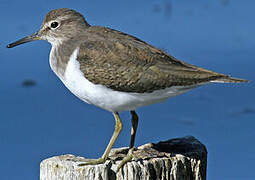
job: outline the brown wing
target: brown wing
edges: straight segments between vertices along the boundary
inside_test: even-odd
[[[78,60],[80,63],[80,67],[86,78],[95,84],[101,84],[107,87],[118,91],[142,93],[162,89],[173,86],[183,86],[192,85],[222,78],[227,76],[193,66],[178,60],[173,57],[154,47],[132,36],[108,28],[93,26],[88,29],[86,38],[81,45],[80,51],[78,56]]]

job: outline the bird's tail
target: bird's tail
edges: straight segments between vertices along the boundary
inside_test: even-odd
[[[223,77],[222,77],[218,79],[217,79],[210,82],[221,83],[240,83],[249,82],[249,80],[242,79],[238,78],[234,78],[229,76],[225,76]]]

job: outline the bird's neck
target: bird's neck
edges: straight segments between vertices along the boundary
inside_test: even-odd
[[[50,65],[51,69],[55,72],[58,77],[63,78],[67,65],[74,50],[79,46],[78,43],[71,41],[70,42],[66,41],[58,44],[52,44],[52,48],[50,54],[50,59],[49,57]]]

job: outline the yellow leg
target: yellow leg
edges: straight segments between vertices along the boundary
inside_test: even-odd
[[[122,129],[122,123],[120,119],[119,115],[117,112],[113,113],[115,120],[115,129],[110,141],[101,158],[97,159],[90,159],[85,161],[87,162],[79,164],[79,166],[90,165],[94,165],[104,163],[108,157],[111,149],[120,133]]]
[[[135,156],[134,155],[134,145],[135,139],[138,123],[138,116],[135,111],[130,111],[132,116],[132,120],[131,137],[130,144],[128,153],[126,157],[121,161],[117,168],[117,172],[128,162],[132,160]]]
[[[135,111],[130,111],[130,112],[132,116],[132,121],[131,136],[130,144],[129,148],[133,148],[134,146],[135,139],[138,123],[138,116]]]

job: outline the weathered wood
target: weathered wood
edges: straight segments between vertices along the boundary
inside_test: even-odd
[[[76,157],[72,155],[68,155],[56,156],[42,161],[40,165],[40,180],[205,180],[206,178],[207,155],[207,151],[205,146],[192,136],[188,137],[173,139],[155,144],[151,143],[139,147],[134,151],[135,157],[132,161],[124,165],[120,171],[116,173],[117,166],[123,158],[127,152],[127,148],[112,149],[110,158],[104,164],[83,166],[82,167],[76,166],[85,158],[81,157]]]

